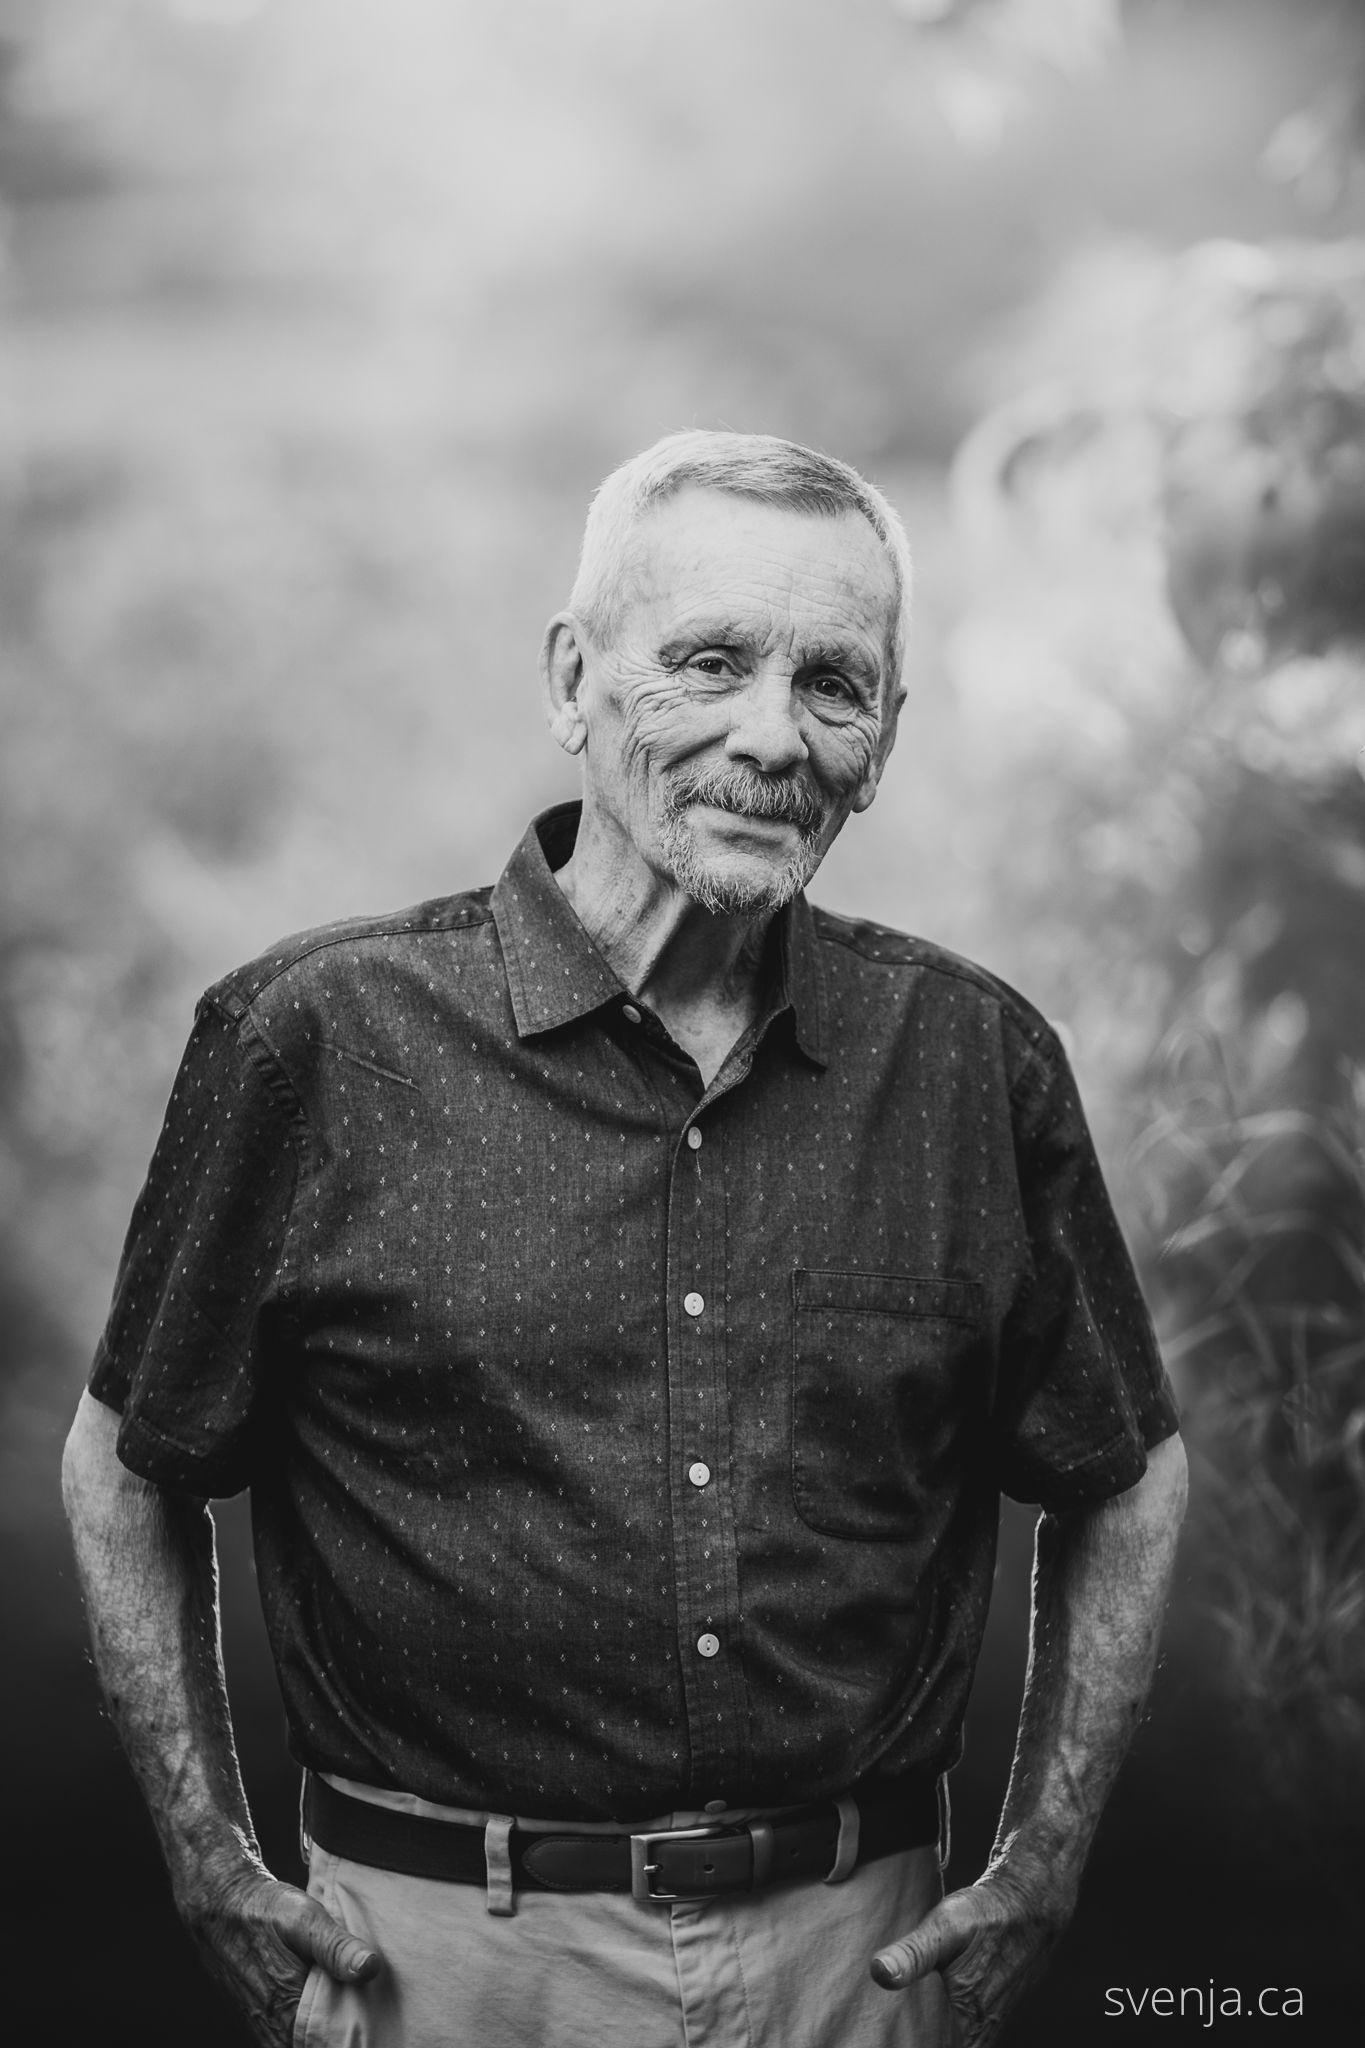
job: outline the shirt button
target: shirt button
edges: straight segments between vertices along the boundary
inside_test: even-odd
[[[693,1291],[686,1294],[683,1301],[684,1310],[690,1316],[700,1316],[705,1306],[704,1297],[698,1292]]]
[[[710,1468],[705,1462],[697,1461],[689,1465],[688,1474],[689,1479],[693,1485],[699,1488],[705,1487],[709,1483],[711,1476]]]
[[[695,1151],[701,1147],[703,1140],[702,1133],[699,1127],[692,1125],[687,1132],[686,1141],[690,1149]]]
[[[717,1654],[720,1648],[718,1636],[708,1632],[701,1635],[697,1641],[697,1650],[703,1658],[712,1658]]]
[[[628,1003],[622,1007],[622,1014],[626,1021],[632,1024],[639,1024],[641,1020],[641,1011],[635,1005]]]

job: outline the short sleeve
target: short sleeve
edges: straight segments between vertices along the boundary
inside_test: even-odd
[[[230,1494],[249,1484],[271,1395],[270,1359],[281,1303],[281,1268],[296,1180],[297,1151],[286,1085],[250,1026],[207,996],[201,1003],[126,1240],[108,1323],[97,1349],[89,1384],[92,1395],[121,1412],[118,1454],[128,1468],[157,1484],[206,1496]]]
[[[1001,1490],[1015,1499],[1062,1510],[1109,1497],[1134,1485],[1146,1469],[1146,1451],[1176,1431],[1179,1416],[1149,1315],[1103,1180],[1073,1076],[1056,1040],[1030,1054],[1013,1102],[1016,1167],[1030,1255],[1028,1275],[1005,1320],[994,1410],[994,1429]]]

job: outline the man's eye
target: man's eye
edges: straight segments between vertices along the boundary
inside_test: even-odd
[[[857,702],[856,694],[847,680],[836,674],[814,676],[808,686],[812,694],[822,702],[832,705],[851,705]]]
[[[721,656],[712,654],[692,656],[689,662],[689,666],[708,676],[721,676],[729,673],[729,663]]]

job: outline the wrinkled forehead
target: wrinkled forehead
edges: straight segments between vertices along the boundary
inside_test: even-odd
[[[900,611],[900,594],[890,558],[871,524],[853,509],[828,514],[693,486],[648,509],[634,522],[623,555],[615,612],[622,627],[646,628],[695,613],[768,627],[778,635],[827,637],[840,631],[875,639],[892,653]]]

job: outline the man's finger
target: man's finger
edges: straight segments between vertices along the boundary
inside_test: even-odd
[[[954,1912],[946,1903],[935,1908],[911,1935],[880,1951],[871,1964],[871,1974],[877,1983],[888,1989],[900,1988],[930,1974],[963,1952],[975,1931],[974,1920]]]
[[[341,1982],[367,1981],[379,1971],[381,1959],[376,1952],[333,1919],[317,1901],[305,1895],[296,1895],[297,1903],[287,1915],[282,1916],[281,1935],[301,1958],[318,1963],[335,1980]]]

